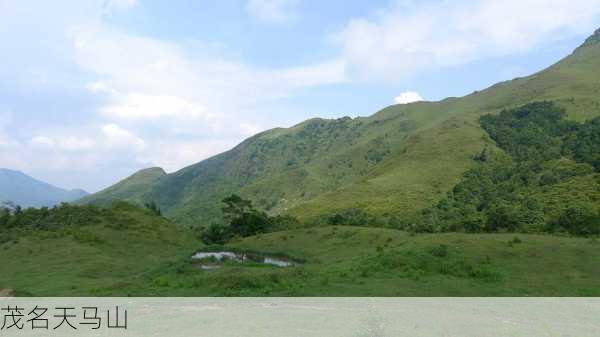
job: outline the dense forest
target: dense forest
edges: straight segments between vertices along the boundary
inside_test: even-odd
[[[505,231],[538,232],[566,232],[577,235],[600,234],[600,217],[598,206],[600,191],[597,190],[600,166],[600,117],[581,123],[566,120],[564,110],[550,102],[536,102],[511,110],[505,110],[497,115],[486,115],[480,118],[481,126],[504,152],[485,148],[473,159],[478,162],[476,167],[466,172],[461,181],[434,207],[425,211],[423,220],[418,227],[424,231],[453,231],[486,232]],[[590,195],[579,198],[575,198],[565,195],[560,207],[548,204],[546,196],[566,181],[572,183],[583,177],[595,183],[595,190]]]

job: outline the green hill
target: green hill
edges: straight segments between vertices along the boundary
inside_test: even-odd
[[[145,280],[147,274],[157,268],[166,268],[170,264],[186,259],[199,244],[190,231],[147,210],[124,203],[117,203],[107,208],[91,206],[73,206],[66,204],[50,209],[27,209],[8,216],[0,209],[0,253],[2,257],[2,271],[0,275],[0,289],[13,289],[17,296],[89,296],[107,294],[128,295],[122,289],[127,286]]]
[[[89,203],[105,205],[109,205],[116,200],[132,202],[140,202],[143,198],[162,177],[166,176],[166,172],[161,168],[149,168],[140,171],[114,185],[107,188],[95,194],[86,196],[78,201],[80,203]]]
[[[107,205],[111,200],[120,199],[139,203],[156,201],[165,215],[183,224],[203,226],[220,217],[220,199],[232,193],[237,193],[273,214],[288,213],[306,221],[325,214],[357,208],[376,216],[393,216],[410,219],[436,204],[460,181],[463,174],[477,164],[472,158],[485,148],[500,151],[479,123],[479,117],[536,101],[551,101],[565,110],[567,119],[582,122],[600,114],[600,29],[569,56],[549,68],[530,76],[500,83],[486,89],[461,98],[450,98],[437,102],[422,102],[388,107],[369,117],[352,119],[347,117],[334,120],[311,119],[288,129],[273,129],[251,137],[231,150],[167,175],[158,174],[142,179],[139,173],[108,189],[86,198],[82,202]]]

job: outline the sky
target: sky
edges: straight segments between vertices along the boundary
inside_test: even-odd
[[[355,0],[223,0],[219,1],[83,0],[64,1],[0,0],[0,167],[19,170],[57,186],[98,191],[143,168],[158,166],[170,173],[229,149],[249,136],[274,127],[288,127],[312,117],[330,118],[368,116],[391,104],[404,104],[420,100],[434,101],[450,96],[462,96],[502,81],[535,73],[569,54],[600,26],[600,0],[480,0],[369,1]]]

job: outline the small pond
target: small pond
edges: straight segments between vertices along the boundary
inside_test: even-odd
[[[276,256],[271,256],[266,254],[262,254],[246,252],[216,251],[198,251],[190,258],[195,262],[195,266],[200,269],[207,270],[219,268],[226,262],[242,263],[255,263],[275,266],[278,267],[290,267],[296,264],[295,262],[287,258]]]

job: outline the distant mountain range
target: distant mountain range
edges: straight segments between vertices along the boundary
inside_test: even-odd
[[[0,168],[0,203],[11,202],[22,207],[50,207],[63,202],[72,202],[89,194],[85,191],[80,189],[70,190],[63,189],[38,180],[18,171],[8,169]]]
[[[473,158],[484,150],[503,152],[479,124],[479,117],[537,101],[550,101],[565,110],[568,120],[582,122],[600,115],[600,30],[598,30],[569,56],[548,68],[533,75],[500,83],[460,98],[449,98],[436,102],[423,102],[390,106],[366,118],[312,119],[287,129],[279,128],[263,132],[244,141],[233,149],[170,174],[160,169],[152,169],[139,172],[114,186],[83,199],[83,203],[108,204],[118,199],[141,203],[152,201],[157,202],[166,216],[188,225],[206,225],[220,216],[220,200],[228,194],[237,193],[272,214],[290,214],[302,219],[309,219],[334,212],[356,209],[378,216],[396,216],[409,218],[436,204],[459,183],[464,173],[478,165]],[[575,192],[581,188],[591,189],[598,188],[597,174],[590,174],[591,185],[575,186],[573,182],[566,182],[573,198],[584,198]],[[538,193],[546,195],[564,193],[551,186]]]

